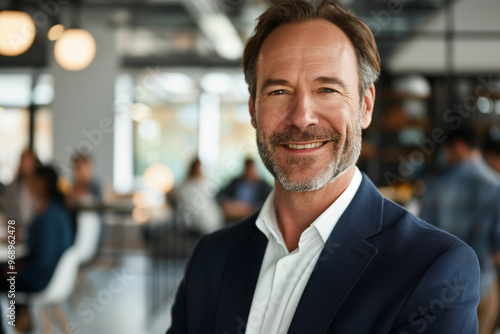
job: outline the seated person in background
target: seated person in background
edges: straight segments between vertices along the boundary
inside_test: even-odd
[[[264,181],[260,179],[256,171],[255,162],[250,158],[245,160],[243,175],[231,181],[226,187],[221,190],[217,196],[217,198],[226,216],[226,220],[231,222],[239,220],[248,216],[263,205],[272,188]]]
[[[74,184],[71,192],[68,197],[68,205],[72,208],[80,206],[89,206],[99,204],[102,202],[102,193],[100,185],[93,177],[93,162],[90,156],[79,154],[72,158],[73,164]]]
[[[27,233],[27,244],[29,253],[22,263],[16,263],[18,273],[16,279],[16,291],[29,292],[35,292],[44,289],[48,283],[63,252],[73,244],[73,228],[69,214],[64,205],[64,198],[57,185],[58,177],[56,173],[52,167],[40,167],[36,169],[31,186],[32,190],[37,202],[34,221],[30,224]],[[8,290],[6,278],[1,277],[2,291]]]
[[[223,216],[218,204],[212,196],[207,196],[206,191],[206,184],[202,170],[200,160],[194,159],[191,163],[186,179],[169,194],[169,200],[173,205],[175,209],[176,217],[184,224],[187,229],[196,233],[204,234],[212,232],[223,226]]]
[[[94,177],[93,167],[94,167],[91,156],[82,154],[77,154],[72,158],[73,166],[73,186],[67,195],[66,202],[69,209],[73,224],[73,228],[76,234],[77,226],[77,214],[79,209],[91,207],[89,208],[99,207],[102,203],[102,192],[100,184]],[[100,224],[101,228],[99,239],[99,243],[102,243],[106,233],[104,220],[101,214]]]
[[[32,149],[27,149],[22,152],[17,175],[14,181],[5,188],[3,195],[0,201],[0,211],[4,212],[7,219],[14,219],[16,222],[16,230],[17,242],[24,241],[26,235],[26,231],[34,216],[35,212],[35,199],[30,190],[30,183],[35,170],[41,164]]]

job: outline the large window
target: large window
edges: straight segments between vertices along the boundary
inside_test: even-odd
[[[148,166],[154,163],[164,163],[172,170],[177,184],[184,179],[190,162],[196,157],[200,158],[207,178],[221,187],[233,177],[241,172],[245,158],[258,156],[255,140],[255,131],[251,125],[248,110],[248,90],[243,76],[240,72],[191,70],[182,71],[147,72],[133,75],[133,100],[129,109],[129,114],[133,121],[134,176],[139,179]],[[269,180],[270,176],[258,158],[258,168],[262,176]]]
[[[52,111],[46,106],[51,103],[54,95],[52,77],[45,74],[34,76],[30,74],[0,74],[0,183],[9,184],[16,176],[21,152],[28,147],[30,142],[30,105],[34,110],[33,144],[33,148],[42,163],[51,163],[53,156],[53,150]]]

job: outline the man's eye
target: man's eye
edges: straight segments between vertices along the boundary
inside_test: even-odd
[[[280,90],[276,90],[271,92],[270,95],[282,95],[286,93],[285,90],[281,89]]]
[[[333,89],[328,88],[324,88],[323,87],[322,92],[327,93],[332,93],[337,92]]]

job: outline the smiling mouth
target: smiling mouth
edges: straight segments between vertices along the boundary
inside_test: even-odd
[[[283,146],[289,147],[287,148],[302,150],[316,148],[322,146],[328,142],[329,141],[322,141],[324,142],[319,142],[304,144],[286,144]]]

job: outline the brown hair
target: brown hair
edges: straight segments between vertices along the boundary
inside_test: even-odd
[[[324,0],[320,5],[304,0],[283,0],[272,4],[259,18],[253,34],[246,43],[242,61],[243,70],[245,74],[245,79],[249,87],[250,95],[255,99],[256,91],[256,63],[261,46],[268,35],[277,27],[284,24],[298,23],[313,19],[323,19],[333,23],[345,33],[352,43],[355,49],[358,63],[359,87],[361,98],[369,86],[376,81],[380,72],[380,58],[374,38],[368,27],[356,16],[337,0]]]
[[[73,165],[73,168],[83,163],[87,163],[92,164],[93,162],[92,157],[89,155],[87,154],[77,153],[71,157],[71,161]]]
[[[197,165],[201,165],[201,161],[197,158],[194,158],[191,162],[188,170],[187,177],[189,179],[195,177],[197,167],[199,166]]]

